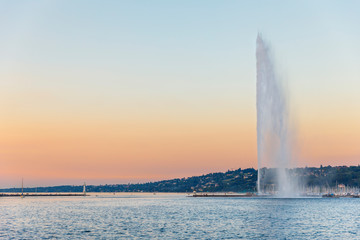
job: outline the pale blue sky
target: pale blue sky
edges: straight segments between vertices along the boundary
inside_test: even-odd
[[[222,1],[2,1],[0,11],[1,18],[0,63],[7,72],[12,67],[22,71],[63,74],[67,75],[71,71],[84,77],[84,79],[70,80],[74,86],[86,84],[96,89],[99,82],[90,77],[97,74],[106,76],[104,81],[111,81],[112,76],[122,75],[133,79],[124,85],[144,84],[146,91],[162,91],[167,88],[171,91],[179,91],[184,87],[223,87],[228,84],[229,89],[245,90],[243,94],[253,91],[255,71],[254,44],[257,32],[260,31],[272,44],[278,64],[286,77],[303,90],[312,92],[310,88],[318,87],[319,93],[333,87],[340,91],[346,92],[360,86],[356,81],[359,76],[360,31],[358,25],[360,18],[358,1]],[[344,85],[343,81],[347,82],[349,89]]]

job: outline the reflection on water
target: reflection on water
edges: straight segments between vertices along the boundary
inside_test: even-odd
[[[277,239],[353,239],[358,237],[360,233],[360,217],[358,213],[360,206],[360,199],[347,198],[339,199],[289,199],[243,198],[189,198],[184,194],[93,194],[88,197],[56,197],[0,198],[0,238],[31,239],[37,238],[86,239],[117,239],[121,238],[130,239],[134,238],[143,239]]]

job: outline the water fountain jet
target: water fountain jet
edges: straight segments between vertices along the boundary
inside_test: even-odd
[[[297,195],[296,185],[297,180],[289,175],[289,168],[293,168],[293,163],[291,157],[291,145],[288,107],[288,100],[280,78],[276,74],[273,61],[271,57],[271,52],[268,45],[259,34],[257,38],[256,58],[257,60],[257,100],[256,104],[257,108],[257,143],[258,165],[258,177],[257,186],[258,194],[264,194],[269,193],[274,194],[280,197],[292,197]],[[268,168],[272,168],[271,172]]]

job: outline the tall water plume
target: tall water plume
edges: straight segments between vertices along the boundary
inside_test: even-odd
[[[268,45],[259,34],[257,38],[256,58],[257,60],[257,141],[258,165],[258,180],[257,185],[258,193],[261,194],[268,192],[272,192],[281,197],[290,197],[296,195],[296,191],[297,182],[295,178],[290,176],[288,169],[292,167],[291,150],[292,144],[290,131],[288,109],[288,100],[280,78],[276,74],[271,56],[271,52]]]

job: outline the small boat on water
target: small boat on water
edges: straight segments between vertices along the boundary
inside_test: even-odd
[[[339,195],[332,193],[326,193],[328,194],[323,194],[322,197],[325,198],[341,198],[339,197],[344,198],[360,198],[360,195],[358,194],[353,194],[349,193],[341,195]]]
[[[330,193],[322,195],[323,198],[339,198],[339,196],[334,194],[335,193]]]

